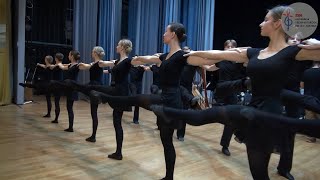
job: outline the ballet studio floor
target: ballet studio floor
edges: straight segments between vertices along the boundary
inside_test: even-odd
[[[68,123],[65,98],[61,98],[61,112],[58,125],[50,123],[54,116],[54,106],[50,118],[41,117],[46,113],[46,104],[44,96],[34,96],[34,103],[18,106],[14,104],[0,107],[0,179],[33,179],[103,179],[138,180],[161,179],[165,174],[165,165],[162,145],[159,136],[159,131],[155,130],[155,115],[149,111],[140,108],[140,125],[132,124],[133,112],[124,112],[122,123],[124,129],[123,160],[119,161],[108,159],[107,155],[113,153],[116,147],[115,134],[112,122],[112,109],[106,104],[100,105],[98,110],[99,124],[96,143],[87,142],[84,140],[92,134],[92,124],[89,103],[81,100],[75,102],[74,107],[75,117],[73,133],[62,131],[68,127]],[[176,180],[196,179],[203,180],[215,179],[228,180],[252,179],[250,174],[246,152],[244,144],[240,144],[232,139],[230,146],[231,157],[227,157],[221,153],[220,138],[224,127],[219,124],[211,124],[206,126],[196,127],[188,126],[184,142],[177,141],[175,133],[173,138],[177,156],[174,176]],[[293,167],[291,172],[297,180],[315,180],[320,179],[320,143],[306,143],[306,136],[296,135]],[[285,178],[278,176],[276,170],[280,155],[273,154],[269,164],[269,174],[271,179],[280,180]]]

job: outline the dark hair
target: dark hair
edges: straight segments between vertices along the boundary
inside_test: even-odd
[[[225,40],[224,47],[225,47],[230,43],[235,47],[237,47],[237,42],[235,41],[236,40],[230,39],[226,41]]]
[[[59,61],[63,61],[64,55],[61,53],[56,53],[55,56],[55,58],[59,60]]]
[[[76,61],[80,60],[80,52],[76,50],[71,50],[70,53],[72,56],[72,58],[73,56]]]
[[[169,27],[172,32],[176,32],[174,33],[176,34],[179,41],[180,42],[184,42],[186,40],[187,36],[185,33],[185,28],[183,24],[179,23],[170,23],[169,26],[171,27]]]
[[[292,8],[288,6],[283,5],[280,5],[276,6],[268,10],[267,11],[267,12],[271,12],[271,14],[272,18],[276,21],[281,20],[282,15],[288,8],[292,10]],[[285,34],[285,40],[288,41],[289,35],[284,32]]]
[[[273,19],[277,21],[277,20],[281,19],[282,15],[284,12],[288,7],[289,6],[280,5],[273,7],[274,8],[268,10],[267,12],[271,12],[271,15]]]

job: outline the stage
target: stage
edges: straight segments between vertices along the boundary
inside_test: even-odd
[[[151,112],[140,108],[140,125],[132,124],[133,112],[124,112],[122,123],[124,131],[123,156],[123,161],[108,159],[107,155],[113,153],[116,147],[115,134],[112,122],[112,109],[106,104],[101,104],[98,110],[99,124],[97,134],[97,142],[93,143],[84,140],[92,134],[92,123],[89,103],[81,100],[74,103],[75,120],[73,133],[62,131],[68,127],[68,122],[65,97],[61,99],[61,111],[58,125],[50,123],[54,118],[54,101],[50,119],[41,117],[46,113],[46,104],[44,96],[34,96],[34,103],[18,106],[14,104],[0,107],[0,179],[134,179],[138,180],[147,179],[161,179],[165,174],[165,167],[163,150],[156,124],[155,115]],[[195,179],[203,180],[216,179],[234,180],[245,179],[252,179],[250,172],[244,144],[240,144],[232,139],[229,148],[232,156],[228,157],[221,153],[220,139],[222,134],[223,125],[217,124],[211,124],[206,126],[196,127],[187,125],[185,141],[181,142],[176,139],[176,132],[173,137],[177,156],[174,176],[176,180]],[[296,135],[295,147],[292,174],[298,180],[315,180],[320,178],[320,143],[306,143],[306,136]],[[277,175],[277,169],[279,155],[273,154],[269,164],[269,174],[271,179],[285,179]]]

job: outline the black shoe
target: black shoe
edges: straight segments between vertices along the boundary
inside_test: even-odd
[[[227,156],[230,156],[231,154],[228,148],[226,147],[222,147],[222,153]]]
[[[49,114],[47,114],[42,117],[46,118],[50,118],[52,116]]]
[[[139,121],[133,121],[134,124],[139,124]]]
[[[86,141],[91,142],[96,142],[96,138],[91,136],[90,137],[86,139]]]
[[[163,180],[173,180],[173,178],[163,177],[165,178],[160,179]]]
[[[52,121],[50,122],[52,123],[58,123],[58,120],[54,120]]]
[[[183,142],[184,141],[184,137],[179,137],[177,138],[178,140]]]
[[[284,172],[278,171],[278,173],[279,175],[284,177],[289,180],[294,180],[294,177],[289,173],[291,172]]]
[[[108,158],[118,160],[122,160],[123,157],[122,154],[113,153],[113,154],[108,155]]]
[[[101,93],[97,91],[93,90],[91,90],[90,93],[90,102],[91,102],[95,104],[100,104],[101,102]]]
[[[67,128],[69,129],[65,129],[64,131],[69,132],[74,132],[73,129],[74,128]]]

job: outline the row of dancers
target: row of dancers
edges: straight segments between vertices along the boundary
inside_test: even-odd
[[[287,44],[286,35],[281,26],[281,16],[286,8],[285,6],[277,6],[268,11],[264,21],[260,24],[261,30],[261,35],[270,38],[268,47],[263,49],[253,48],[245,48],[224,50],[200,51],[192,51],[186,54],[179,45],[186,39],[185,28],[181,23],[172,23],[167,26],[162,41],[170,47],[170,51],[166,53],[147,56],[137,56],[131,59],[128,55],[132,49],[132,43],[128,39],[120,40],[116,49],[120,56],[120,60],[112,61],[101,61],[105,51],[100,47],[95,47],[92,52],[94,62],[90,64],[76,63],[80,58],[79,52],[74,50],[69,53],[70,64],[66,65],[59,63],[53,66],[67,71],[68,77],[63,81],[55,80],[42,84],[21,84],[22,86],[43,89],[53,92],[67,92],[67,106],[69,117],[69,128],[65,131],[73,131],[73,115],[72,108],[74,91],[82,92],[90,97],[90,104],[93,127],[93,134],[86,140],[94,143],[98,124],[97,111],[98,105],[103,102],[108,102],[113,109],[113,123],[115,128],[117,148],[115,152],[107,157],[119,160],[123,159],[122,152],[123,132],[121,122],[123,112],[130,110],[132,106],[138,106],[154,112],[157,116],[161,141],[163,145],[166,168],[166,176],[162,179],[173,179],[176,156],[175,149],[172,141],[174,130],[182,128],[186,123],[194,126],[198,126],[213,123],[220,123],[228,126],[238,139],[246,145],[250,169],[253,179],[269,179],[268,166],[271,154],[279,138],[290,133],[299,133],[318,138],[320,137],[320,120],[303,120],[282,116],[282,100],[300,105],[314,112],[320,113],[318,101],[309,96],[304,96],[291,91],[283,90],[292,62],[307,60],[320,61],[320,41],[313,39],[305,40],[306,45],[292,46]],[[188,110],[184,108],[181,96],[180,80],[183,69],[187,64],[195,66],[212,65],[222,61],[233,61],[247,64],[247,75],[250,79],[250,83],[245,79],[226,81],[218,84],[227,96],[250,85],[252,96],[250,106],[234,105],[215,106],[205,110]],[[159,68],[159,86],[162,94],[140,94],[129,96],[129,83],[128,76],[131,67],[146,64],[156,64]],[[112,76],[114,84],[110,86],[102,85],[98,78],[103,72],[102,67],[112,67]],[[81,84],[76,81],[78,72],[85,69],[90,69],[90,82],[86,84]],[[294,179],[290,172],[283,172],[278,168],[279,174],[289,179]]]

